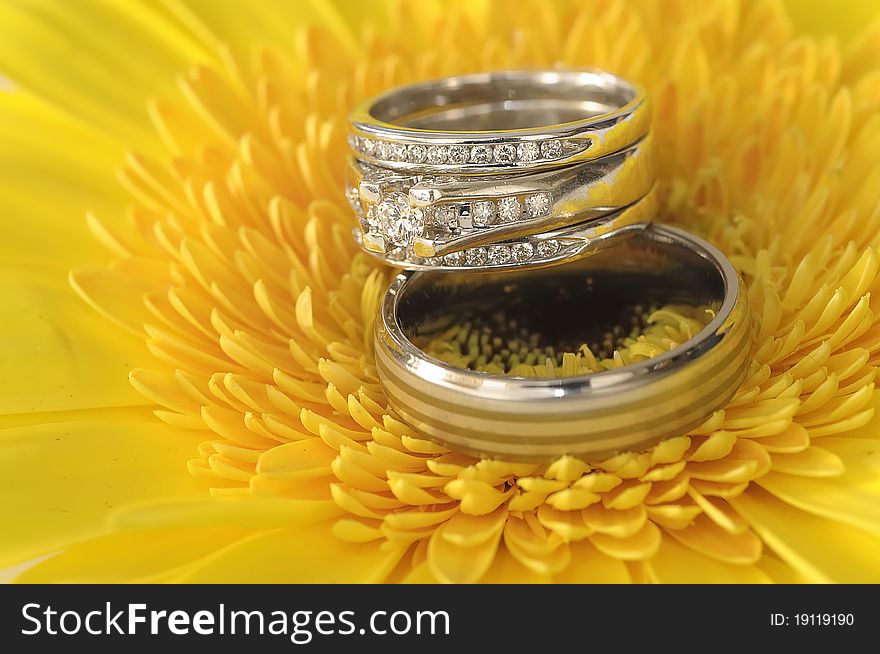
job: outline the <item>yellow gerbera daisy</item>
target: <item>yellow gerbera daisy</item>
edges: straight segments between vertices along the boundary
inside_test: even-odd
[[[215,3],[205,0],[111,3],[0,4],[0,72],[12,82],[0,96],[0,203],[4,216],[0,294],[4,304],[0,345],[0,513],[5,524],[0,567],[18,566],[20,581],[431,581],[488,582],[880,581],[880,481],[877,391],[880,206],[880,23],[873,23],[842,43],[835,37],[799,35],[781,3],[767,0],[419,3]],[[539,66],[600,66],[645,85],[652,96],[663,206],[660,218],[710,238],[732,258],[746,279],[757,328],[751,372],[733,401],[691,434],[670,438],[650,451],[585,462],[568,456],[546,466],[479,460],[447,451],[406,427],[388,412],[373,367],[369,332],[389,274],[356,252],[342,186],[346,112],[358,101],[393,85],[446,74]],[[687,338],[695,317],[659,312],[647,337],[619,356],[644,356]],[[803,29],[818,30],[802,3],[792,3]],[[449,340],[432,344],[436,352],[455,352]]]

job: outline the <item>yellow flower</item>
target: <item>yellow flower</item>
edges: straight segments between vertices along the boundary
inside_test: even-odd
[[[880,164],[880,26],[874,24],[849,41],[796,35],[779,2],[716,0],[697,2],[344,3],[239,3],[169,0],[155,3],[0,4],[0,68],[15,88],[0,94],[0,203],[4,217],[0,293],[5,307],[0,345],[0,508],[5,528],[0,566],[20,566],[20,581],[390,581],[729,582],[880,581],[880,442],[874,383],[880,340],[880,318],[875,317],[880,278]],[[757,328],[751,373],[734,400],[691,434],[668,439],[650,451],[588,462],[566,457],[548,466],[482,461],[445,451],[389,416],[373,367],[369,329],[389,274],[355,252],[341,186],[346,110],[358,100],[401,82],[466,71],[555,65],[604,67],[647,85],[653,99],[663,198],[662,218],[709,237],[731,256],[747,280]],[[696,318],[662,311],[648,337],[623,352],[644,357],[683,338]],[[69,291],[66,270],[74,288],[107,322]]]

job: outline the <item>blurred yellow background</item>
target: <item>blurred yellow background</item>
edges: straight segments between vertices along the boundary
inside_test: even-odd
[[[801,32],[816,35],[832,32],[836,33],[845,38],[851,36],[861,27],[880,15],[880,4],[875,0],[845,0],[841,1],[827,0],[785,0],[784,4],[788,7],[797,30]]]

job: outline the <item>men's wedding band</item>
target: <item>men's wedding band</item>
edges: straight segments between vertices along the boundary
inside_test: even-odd
[[[401,273],[392,283],[381,308],[375,331],[376,364],[382,388],[393,409],[413,428],[453,450],[509,460],[549,461],[567,453],[595,460],[623,451],[644,449],[664,438],[687,433],[728,402],[748,371],[751,329],[745,291],[731,263],[714,246],[677,228],[652,225],[614,247],[565,266],[525,273],[511,272],[500,275],[439,275],[416,272]],[[581,318],[597,323],[617,305],[629,302],[649,305],[682,304],[707,308],[713,317],[704,328],[687,341],[658,356],[602,372],[576,377],[544,378],[507,377],[456,367],[437,360],[415,345],[461,319],[462,313],[477,311],[521,315],[531,312],[548,329],[569,330],[576,339],[590,326]],[[567,315],[562,324],[548,326],[550,308],[554,315]]]

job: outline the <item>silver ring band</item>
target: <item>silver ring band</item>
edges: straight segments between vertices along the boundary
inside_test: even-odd
[[[582,70],[513,71],[466,75],[399,87],[357,107],[350,116],[349,144],[357,157],[369,163],[392,170],[434,174],[502,174],[569,165],[614,153],[643,138],[649,129],[650,116],[643,90],[604,70]]]
[[[380,251],[359,228],[354,230],[355,239],[367,253],[392,266],[413,270],[443,272],[495,272],[537,269],[577,260],[608,248],[642,230],[656,215],[659,206],[655,187],[644,196],[632,204],[606,215],[569,226],[465,248],[439,255],[422,257],[403,247]]]
[[[654,168],[650,139],[646,138],[617,153],[589,162],[584,162],[563,168],[505,177],[442,177],[407,175],[375,167],[352,159],[348,165],[347,194],[361,225],[363,247],[370,252],[388,256],[390,264],[408,267],[418,266],[426,258],[436,257],[486,244],[552,230],[611,214],[643,198],[653,188]]]
[[[376,362],[382,388],[398,415],[416,430],[456,451],[511,460],[548,461],[567,453],[595,460],[621,451],[645,448],[664,438],[687,433],[730,399],[747,372],[752,331],[744,291],[732,265],[715,247],[679,229],[651,225],[611,250],[550,271],[496,276],[401,274],[393,281],[384,300],[375,331]],[[712,306],[714,317],[697,335],[660,356],[592,375],[545,379],[506,377],[457,368],[430,357],[414,344],[439,323],[448,324],[456,306],[492,311],[499,307],[511,309],[525,296],[538,303],[537,313],[559,305],[573,289],[581,289],[577,307],[588,301],[591,288],[613,289],[617,293],[637,294],[644,301]]]

